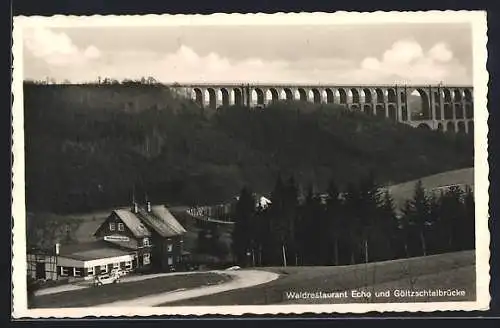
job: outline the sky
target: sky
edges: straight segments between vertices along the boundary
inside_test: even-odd
[[[126,78],[133,79],[150,76],[163,83],[236,82],[252,83],[335,84],[438,84],[472,85],[472,28],[465,23],[429,24],[395,24],[352,25],[228,26],[75,27],[67,28],[30,27],[23,30],[23,60],[24,78],[39,80],[49,77],[59,81],[68,80],[72,82],[94,81],[106,77],[121,80]]]

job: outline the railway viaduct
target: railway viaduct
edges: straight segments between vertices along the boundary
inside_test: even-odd
[[[433,85],[275,85],[253,84],[180,84],[176,83],[168,86],[183,93],[203,108],[209,108],[216,109],[221,106],[237,105],[262,108],[270,103],[283,100],[344,105],[352,110],[358,110],[370,115],[375,115],[416,127],[425,128],[447,132],[468,133],[472,134],[474,130],[473,113],[473,86]]]

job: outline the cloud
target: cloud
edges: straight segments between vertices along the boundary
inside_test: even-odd
[[[441,62],[448,62],[453,59],[453,54],[446,44],[444,43],[439,43],[435,45],[429,50],[429,55],[435,60]]]
[[[378,56],[369,56],[359,61],[352,58],[326,57],[304,57],[294,60],[274,60],[252,57],[235,60],[214,51],[201,55],[186,45],[181,44],[174,52],[162,53],[138,47],[125,51],[103,51],[92,45],[85,48],[79,47],[64,33],[59,33],[46,29],[34,29],[26,35],[26,47],[33,56],[44,61],[46,67],[43,71],[35,65],[28,65],[27,78],[41,79],[48,71],[58,82],[67,79],[75,82],[96,80],[98,76],[121,80],[129,78],[153,77],[160,81],[168,83],[176,82],[183,83],[211,82],[216,83],[232,82],[257,83],[275,83],[392,84],[396,83],[421,84],[438,83],[442,81],[446,84],[470,83],[470,77],[462,64],[454,57],[453,53],[444,42],[437,43],[426,52],[420,44],[413,40],[399,40]]]
[[[394,43],[391,48],[384,52],[380,59],[372,57],[368,57],[361,61],[358,69],[349,73],[356,79],[363,79],[368,83],[384,82],[389,83],[428,84],[432,84],[441,82],[451,84],[463,84],[470,83],[471,78],[468,74],[464,65],[454,58],[453,53],[445,43],[441,42],[436,44],[425,52],[420,44],[413,40],[401,40]]]
[[[89,60],[99,58],[100,52],[96,47],[91,45],[85,49],[79,49],[65,33],[59,32],[55,32],[46,28],[40,27],[25,30],[24,41],[25,47],[31,55],[46,62],[48,65],[58,67],[79,64],[84,64]]]
[[[387,63],[396,64],[408,64],[423,57],[423,52],[422,48],[419,43],[409,40],[401,40],[394,43],[390,49],[386,51],[383,55],[383,62]]]

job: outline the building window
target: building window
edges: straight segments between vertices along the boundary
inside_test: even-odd
[[[172,244],[168,244],[167,246],[167,250],[168,252],[172,252],[173,248],[173,245]]]
[[[89,275],[94,275],[94,269],[95,268],[91,267],[87,269],[87,275],[91,276]]]
[[[118,223],[118,231],[124,231],[124,224],[122,223]]]
[[[120,263],[113,263],[113,269],[119,269],[120,267]]]
[[[100,271],[101,275],[102,273],[106,273],[107,271],[107,266],[105,265],[101,265],[100,267]]]
[[[144,238],[143,241],[143,246],[150,246],[149,239],[150,238]]]
[[[82,268],[73,268],[73,273],[75,277],[80,277],[82,276],[82,272],[83,272]]]
[[[173,257],[168,257],[167,263],[169,264],[167,265],[173,265]]]
[[[63,276],[67,276],[69,275],[69,271],[68,267],[60,267],[61,271],[60,269],[60,275]]]
[[[132,268],[132,263],[131,261],[127,261],[126,260],[125,265],[126,270],[131,270]]]
[[[109,225],[109,230],[111,231],[115,231],[115,223],[114,222],[110,222]]]
[[[144,255],[143,253],[143,265],[147,265],[150,264],[150,255],[149,253],[145,253]]]

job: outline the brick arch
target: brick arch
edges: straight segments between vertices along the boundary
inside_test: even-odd
[[[229,106],[230,104],[230,96],[229,92],[226,88],[222,88],[220,89],[221,93],[222,106]]]
[[[193,89],[195,101],[200,107],[203,107],[204,105],[204,95],[203,91],[199,88],[195,88]]]
[[[321,94],[320,90],[319,90],[315,88],[311,90],[313,96],[312,99],[313,97],[313,102],[316,103],[321,103]]]
[[[299,95],[299,100],[302,101],[306,101],[308,100],[307,93],[304,88],[300,88],[297,90]]]

